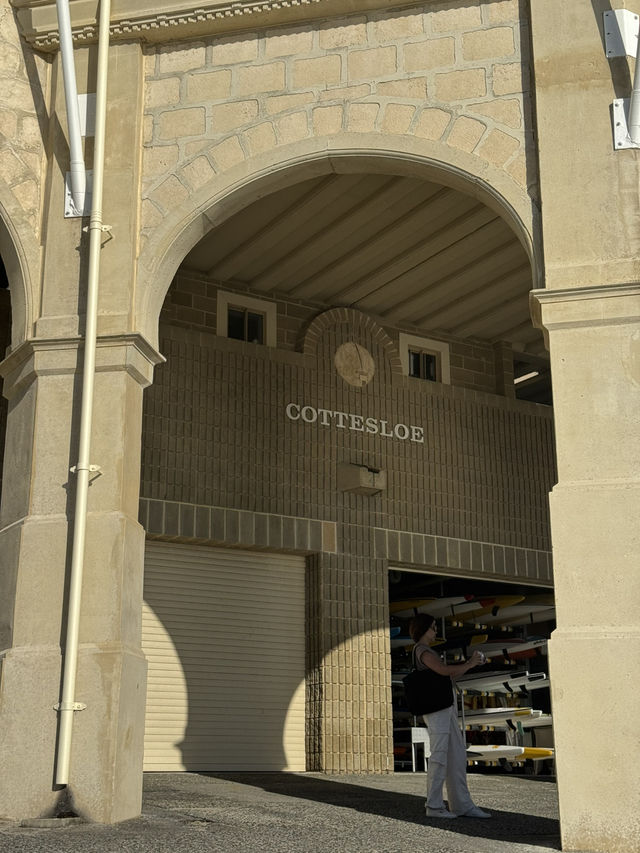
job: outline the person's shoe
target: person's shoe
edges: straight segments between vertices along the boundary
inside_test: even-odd
[[[425,806],[426,816],[430,818],[450,819],[458,817],[456,815],[445,808],[444,807],[436,809]]]
[[[463,817],[487,819],[492,817],[491,814],[476,806],[466,812],[457,816]]]

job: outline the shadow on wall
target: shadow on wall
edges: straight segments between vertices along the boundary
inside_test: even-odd
[[[224,578],[204,574],[201,586],[190,577],[189,588],[170,579],[166,585],[156,582],[145,594],[143,649],[149,663],[145,749],[145,770],[305,770],[305,667],[304,630],[297,622],[303,620],[304,602],[299,609],[299,616],[286,614],[287,603],[272,602],[248,592],[241,611],[224,596]],[[233,626],[241,623],[259,626],[249,637]]]
[[[629,65],[629,60],[624,56],[619,57],[612,57],[608,60],[611,72],[611,76],[616,99],[625,98],[629,98],[631,93],[633,83]],[[602,44],[603,56],[606,56],[606,46],[604,28],[604,13],[613,11],[613,8],[609,0],[591,0],[591,4],[593,11],[596,25],[599,31]],[[567,60],[570,62],[570,55]],[[620,9],[620,4],[616,7]]]
[[[4,359],[11,342],[11,302],[7,276],[3,261],[0,256],[0,360]],[[2,394],[3,380],[0,376],[0,496],[2,492],[2,478],[8,401]]]

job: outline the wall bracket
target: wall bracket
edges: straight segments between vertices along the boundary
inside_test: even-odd
[[[86,170],[86,190],[83,210],[78,210],[74,204],[71,186],[71,179],[69,171],[65,174],[64,210],[64,218],[77,218],[90,216],[91,212],[91,207],[93,179],[93,174],[92,170]]]
[[[626,9],[609,10],[603,13],[604,25],[605,47],[607,58],[626,56],[636,57],[638,48],[638,35],[640,20],[638,15]]]
[[[66,710],[81,711],[86,709],[87,707],[86,703],[76,702],[67,703],[63,702],[59,702],[61,703],[56,703],[53,707],[55,711]]]
[[[633,148],[637,149],[640,148],[640,143],[635,143],[630,139],[628,123],[630,104],[630,99],[616,99],[612,106],[613,114],[612,118],[613,122],[614,144],[615,149],[619,150]]]

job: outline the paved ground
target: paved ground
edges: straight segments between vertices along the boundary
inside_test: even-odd
[[[550,777],[469,774],[470,788],[476,802],[493,813],[492,820],[455,819],[447,822],[424,818],[424,774],[400,773],[388,776],[263,773],[239,774],[145,773],[143,816],[114,826],[58,821],[43,829],[0,821],[0,853],[167,853],[322,853],[423,853],[541,853],[560,849],[556,788]]]

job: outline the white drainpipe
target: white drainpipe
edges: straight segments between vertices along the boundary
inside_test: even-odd
[[[85,707],[74,702],[78,657],[80,612],[86,529],[87,505],[90,472],[97,469],[89,463],[94,385],[100,252],[103,232],[102,217],[107,78],[109,43],[110,0],[100,0],[98,55],[96,93],[96,113],[92,200],[89,230],[89,251],[85,339],[79,448],[78,457],[73,540],[62,690],[61,695],[56,767],[56,785],[68,785],[74,711]],[[73,91],[67,83],[67,68],[73,69],[73,59],[68,0],[57,0],[59,18],[61,51],[63,51],[63,20],[67,22],[67,54],[62,55],[68,114],[70,101],[77,106],[77,93],[75,89],[75,74],[73,74]]]
[[[86,189],[86,173],[83,155],[77,91],[69,6],[69,0],[56,0],[56,5],[58,18],[61,56],[62,62],[70,153],[70,172],[71,192],[74,205],[79,215],[84,210]]]

